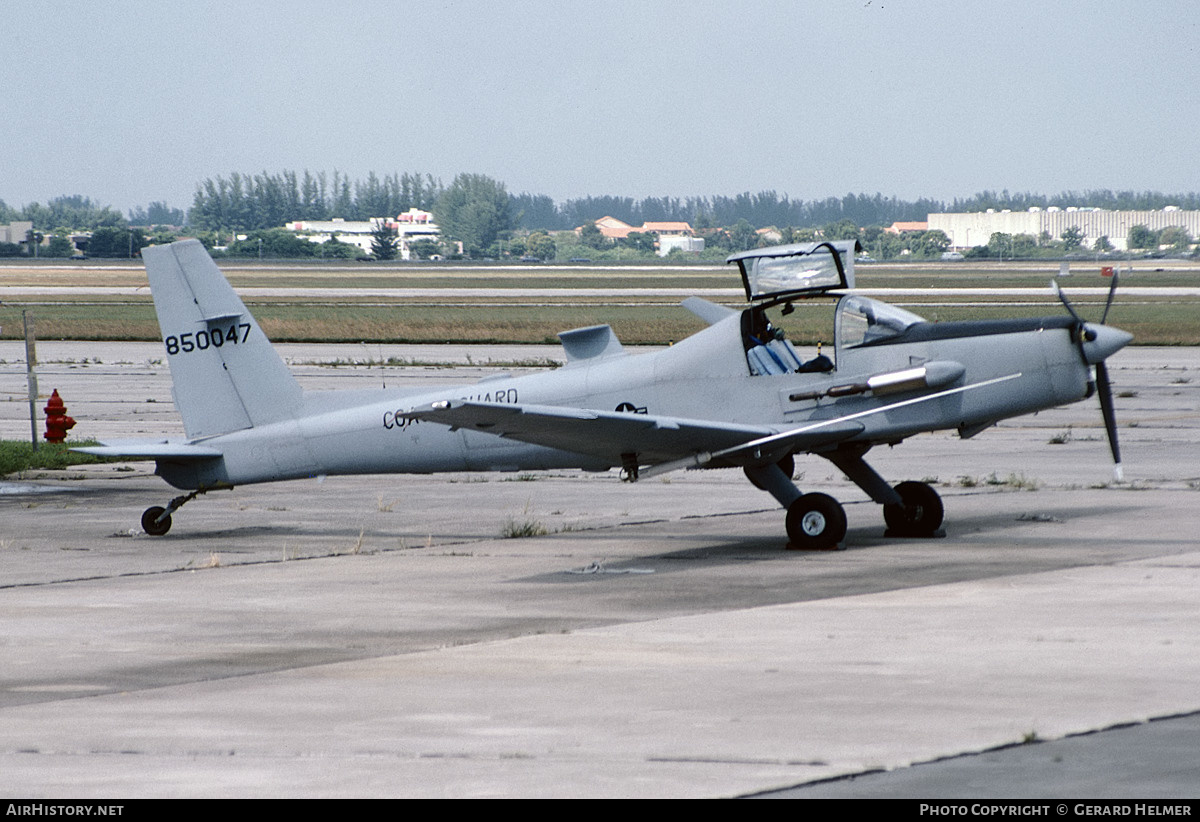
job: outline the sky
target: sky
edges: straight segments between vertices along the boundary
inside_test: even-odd
[[[430,174],[448,184],[457,173],[481,173],[503,181],[511,193],[546,194],[558,201],[589,195],[686,197],[772,190],[801,201],[855,193],[949,200],[987,190],[1048,194],[1095,189],[1200,192],[1200,6],[1193,0],[1078,0],[729,0],[563,2],[293,0],[285,4],[132,2],[67,0],[25,8],[0,35],[0,199],[13,208],[77,193],[124,212],[157,200],[186,210],[200,182],[237,172],[339,171],[355,179],[401,172]]]

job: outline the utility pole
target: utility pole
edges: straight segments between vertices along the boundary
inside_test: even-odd
[[[36,343],[34,329],[34,318],[27,309],[22,309],[22,316],[24,327],[26,353],[29,400],[29,408],[31,427],[31,438],[32,448],[35,452],[38,447],[38,425],[36,413],[37,398],[38,392],[36,370]]]

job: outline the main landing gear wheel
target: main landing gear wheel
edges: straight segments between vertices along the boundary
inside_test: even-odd
[[[889,534],[904,537],[924,537],[935,536],[943,521],[944,509],[940,497],[934,489],[926,483],[914,481],[905,481],[894,487],[903,501],[900,505],[892,504],[884,505],[883,511]]]
[[[148,535],[155,536],[161,536],[166,534],[170,529],[172,522],[171,515],[162,516],[166,509],[158,506],[153,506],[145,510],[141,518],[141,524],[143,529]]]
[[[835,550],[847,533],[847,519],[842,505],[828,495],[820,493],[809,493],[800,497],[787,508],[786,528],[789,539],[789,548],[800,550]]]

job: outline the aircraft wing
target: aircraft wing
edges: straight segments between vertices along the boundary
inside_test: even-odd
[[[646,477],[686,468],[760,464],[796,451],[817,451],[853,437],[865,430],[864,418],[908,406],[1005,382],[1022,376],[1015,373],[880,405],[830,419],[813,421],[795,428],[785,429],[623,412],[607,412],[566,407],[493,403],[462,400],[440,401],[396,415],[495,434],[525,442],[599,457],[626,468],[646,465],[651,467],[633,473]]]
[[[494,434],[502,437],[606,459],[618,466],[629,462],[625,455],[635,455],[639,466],[686,461],[677,467],[694,467],[711,463],[715,454],[724,457],[720,465],[753,463],[772,453],[794,449],[809,450],[840,441],[863,430],[862,423],[832,424],[782,437],[776,428],[624,412],[611,412],[565,407],[448,400],[410,410],[402,416]],[[769,441],[771,447],[742,452],[746,444]]]
[[[97,456],[149,460],[191,461],[211,459],[221,457],[223,452],[214,448],[175,441],[142,439],[136,440],[116,441],[95,446],[75,447],[71,451]]]

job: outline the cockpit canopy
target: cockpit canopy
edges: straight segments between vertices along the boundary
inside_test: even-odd
[[[875,343],[901,334],[912,325],[924,322],[924,318],[911,312],[883,302],[859,295],[848,295],[841,298],[836,309],[835,330],[838,350]]]
[[[777,303],[793,297],[816,296],[833,289],[852,289],[854,285],[853,258],[861,248],[857,240],[845,240],[777,246],[751,250],[730,255],[725,262],[737,263],[740,269],[748,302],[766,301]]]

